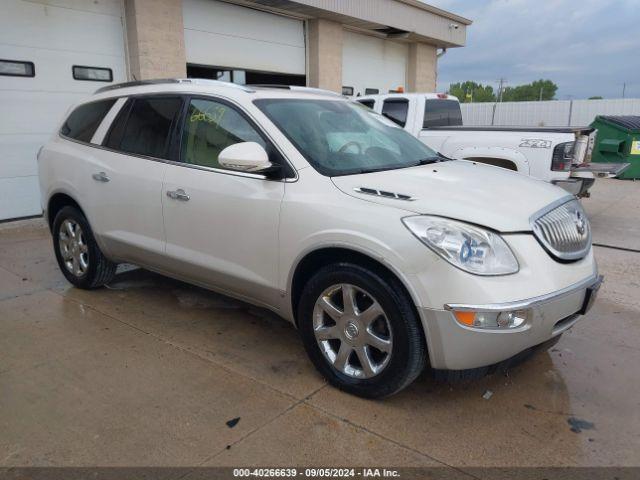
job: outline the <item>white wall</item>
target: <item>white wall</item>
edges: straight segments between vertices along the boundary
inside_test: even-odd
[[[380,94],[397,89],[400,85],[406,89],[408,54],[408,44],[356,33],[345,30],[343,38],[343,62],[342,66],[343,86],[349,86],[354,88],[354,94],[360,93],[364,96],[366,88],[378,88]]]
[[[106,83],[73,80],[72,65],[82,65],[112,68],[115,82],[126,80],[121,0],[103,0],[96,2],[81,0],[49,0],[45,1],[1,0],[0,29],[0,59],[30,61],[35,64],[35,78],[0,76],[0,220],[38,214],[41,212],[37,175],[36,152],[55,131],[64,114],[72,104],[94,91]]]
[[[292,74],[305,74],[305,43],[303,21],[214,0],[183,0],[183,17],[185,32],[185,48],[188,63]]]
[[[597,115],[640,115],[640,99],[614,99],[610,100],[570,100],[534,102],[505,102],[496,104],[490,103],[481,103],[461,104],[464,125],[476,126],[491,125],[494,106],[495,110],[494,125],[503,126],[585,126],[590,124]]]

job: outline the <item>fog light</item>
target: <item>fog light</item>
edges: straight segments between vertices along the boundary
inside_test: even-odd
[[[455,315],[458,322],[464,325],[478,328],[509,329],[520,327],[525,323],[528,317],[528,310],[516,310],[516,311],[490,312],[456,311]]]

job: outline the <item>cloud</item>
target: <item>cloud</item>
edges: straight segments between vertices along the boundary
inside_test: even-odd
[[[428,0],[430,4],[469,18],[474,22],[467,30],[467,47],[449,50],[439,61],[438,90],[446,90],[450,83],[467,80],[472,80],[496,85],[498,78],[506,78],[509,86],[525,83],[541,78],[549,78],[560,86],[556,98],[584,98],[594,95],[615,98],[620,97],[623,83],[627,83],[627,96],[640,97],[640,64],[637,60],[640,43],[640,3],[636,0],[618,0],[614,2],[593,0]]]

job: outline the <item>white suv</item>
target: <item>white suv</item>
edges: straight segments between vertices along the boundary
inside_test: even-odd
[[[271,309],[296,325],[314,366],[335,386],[358,395],[375,398],[392,394],[412,383],[428,361],[431,368],[452,378],[485,372],[492,366],[558,337],[589,309],[600,282],[592,252],[589,223],[579,203],[560,188],[495,167],[443,158],[406,132],[365,107],[335,95],[307,89],[250,88],[210,81],[172,80],[109,86],[76,107],[38,156],[43,207],[51,229],[56,257],[67,280],[81,288],[96,288],[112,280],[118,262],[127,262]]]

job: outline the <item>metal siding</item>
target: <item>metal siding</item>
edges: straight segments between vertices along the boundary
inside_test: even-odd
[[[297,3],[382,25],[386,25],[418,34],[440,42],[445,42],[452,45],[463,46],[466,41],[466,28],[464,24],[431,12],[394,0],[296,0]],[[459,29],[449,28],[452,23],[458,24]]]
[[[610,100],[566,100],[535,102],[505,102],[496,104],[490,103],[479,103],[461,104],[464,125],[473,126],[491,125],[494,105],[496,109],[495,118],[493,124],[499,126],[582,126],[589,125],[597,115],[640,115],[640,99],[612,99]]]

